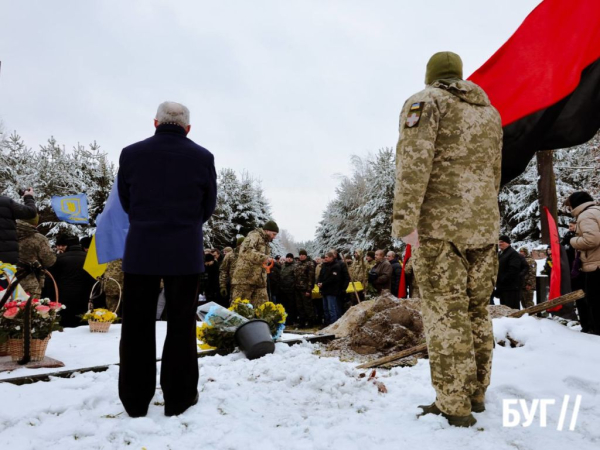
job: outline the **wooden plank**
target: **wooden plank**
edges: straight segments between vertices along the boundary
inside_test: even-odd
[[[507,317],[518,318],[526,314],[533,314],[547,310],[556,306],[571,303],[586,296],[582,290],[579,290],[574,292],[566,294],[550,301],[544,302],[522,310],[513,312]],[[358,369],[366,369],[378,367],[384,364],[404,358],[422,352],[427,352],[427,348],[426,344],[422,344],[391,355],[357,366]]]
[[[76,373],[97,372],[97,373],[105,371],[111,366],[118,366],[118,363],[75,369],[61,371],[36,375],[30,375],[4,379],[0,379],[0,383],[9,383],[17,385],[21,385],[30,384],[42,381],[50,381],[50,377],[69,378]],[[305,341],[314,343],[323,342],[328,342],[335,339],[335,335],[330,334],[328,335],[314,336],[305,338],[293,339],[289,339],[285,341],[278,341],[291,346]],[[209,356],[213,356],[217,354],[216,350],[205,350],[198,353],[198,358]],[[161,359],[157,359],[157,363],[161,361]]]
[[[583,290],[578,290],[573,292],[572,292],[548,301],[540,303],[531,307],[511,313],[508,317],[518,318],[526,314],[535,314],[546,310],[554,307],[560,305],[568,304],[585,297],[585,294]]]

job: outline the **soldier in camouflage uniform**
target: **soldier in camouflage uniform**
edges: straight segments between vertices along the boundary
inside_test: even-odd
[[[421,407],[424,414],[443,414],[453,426],[472,426],[476,421],[471,412],[483,412],[486,390],[490,382],[493,343],[492,324],[486,307],[493,289],[497,272],[496,244],[499,231],[499,213],[497,197],[500,184],[502,129],[499,113],[491,105],[484,91],[472,82],[462,80],[462,60],[451,51],[434,54],[427,65],[426,88],[406,101],[400,117],[400,138],[397,146],[396,177],[393,222],[393,235],[416,248],[414,266],[422,299],[422,312],[429,354],[432,380],[437,395],[434,404]]]
[[[311,327],[316,325],[316,316],[311,294],[315,284],[315,268],[313,262],[308,258],[306,250],[299,250],[299,261],[296,262],[294,268],[294,276],[295,284],[294,291],[296,307],[301,326]]]
[[[256,308],[268,301],[267,282],[267,277],[266,270],[263,266],[264,262],[269,264],[273,261],[270,257],[271,248],[269,244],[275,238],[279,231],[277,224],[272,221],[268,221],[263,227],[250,232],[243,242],[240,248],[238,257],[236,261],[231,283],[232,287],[232,292],[231,299],[234,300],[238,298],[249,300],[253,305]]]
[[[524,309],[529,307],[534,306],[533,298],[536,287],[536,282],[537,264],[534,259],[530,255],[529,251],[526,247],[522,247],[519,252],[524,258],[527,264],[529,270],[524,278],[523,282],[523,286],[521,290],[521,304]]]
[[[104,290],[106,297],[106,304],[108,309],[120,315],[120,311],[116,311],[119,300],[120,293],[123,286],[124,275],[122,269],[122,260],[118,259],[110,262],[107,265],[107,269],[103,276],[104,280]],[[114,279],[119,285],[119,286],[113,281],[108,278]]]
[[[25,266],[31,264],[39,263],[42,268],[48,268],[55,264],[56,259],[56,255],[52,250],[49,244],[48,239],[37,231],[36,227],[39,221],[39,215],[33,219],[27,220],[16,220],[17,239],[19,248],[19,265]],[[28,275],[20,282],[21,287],[32,296],[35,298],[40,298],[46,275],[32,267],[35,272]]]
[[[235,250],[227,252],[219,268],[219,279],[220,293],[222,298],[227,299],[231,302],[231,282],[233,275],[236,262],[239,254],[239,250],[245,238],[241,237],[237,239],[237,241]]]

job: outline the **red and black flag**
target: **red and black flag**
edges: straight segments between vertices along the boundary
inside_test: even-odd
[[[544,0],[530,14],[509,40],[482,66],[469,79],[483,88],[501,115],[504,132],[502,171],[502,185],[521,174],[537,151],[571,147],[589,141],[600,128],[600,0]]]

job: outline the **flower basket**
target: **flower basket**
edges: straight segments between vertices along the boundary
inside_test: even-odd
[[[8,341],[7,341],[3,343],[0,343],[0,356],[5,356],[9,355],[8,348]]]
[[[44,359],[48,343],[51,336],[49,335],[44,339],[31,339],[30,350],[31,361],[41,361]],[[18,339],[10,338],[8,341],[8,348],[12,361],[20,361],[24,356],[24,339]]]
[[[88,321],[90,332],[101,333],[107,333],[112,323],[113,322],[99,322],[91,320],[88,320]]]

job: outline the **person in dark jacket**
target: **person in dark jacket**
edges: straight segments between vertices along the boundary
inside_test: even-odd
[[[205,271],[202,275],[202,286],[207,302],[214,302],[226,308],[229,307],[229,301],[226,299],[221,299],[219,291],[219,264],[212,253],[205,252],[205,257],[204,261]]]
[[[391,288],[393,269],[391,265],[385,258],[383,250],[377,250],[375,253],[375,266],[369,271],[369,283],[373,285],[379,295],[384,291],[390,292]]]
[[[294,255],[292,253],[288,253],[281,268],[281,276],[279,294],[279,301],[284,307],[288,315],[286,323],[290,326],[297,326],[299,322],[295,299],[294,289],[295,287]]]
[[[190,130],[189,111],[184,105],[172,102],[164,102],[159,106],[154,124],[156,129],[154,136],[124,148],[120,155],[118,178],[118,194],[124,210],[129,216],[130,226],[126,241],[123,260],[124,282],[120,352],[119,395],[127,413],[133,417],[145,416],[155,391],[156,383],[155,324],[161,279],[164,283],[167,312],[167,334],[162,356],[161,383],[165,404],[164,411],[167,416],[179,415],[198,402],[198,371],[195,318],[200,276],[204,270],[202,225],[211,217],[216,205],[216,174],[213,154],[186,137]]]
[[[499,266],[496,287],[496,292],[501,304],[519,310],[520,308],[520,297],[522,282],[521,271],[522,273],[522,258],[518,253],[511,245],[511,241],[508,236],[504,235],[499,238],[499,244],[500,251],[498,256]]]
[[[389,251],[386,256],[387,259],[393,269],[391,285],[391,294],[398,298],[400,281],[402,270],[402,265],[399,260],[397,256],[394,251]]]
[[[19,247],[17,239],[16,222],[17,219],[27,220],[34,219],[37,215],[37,210],[34,199],[33,189],[30,188],[24,192],[23,197],[24,204],[22,205],[5,196],[0,196],[0,262],[16,265],[19,259]]]
[[[83,323],[80,316],[86,313],[92,289],[95,283],[94,278],[87,272],[83,268],[86,257],[86,253],[83,250],[76,237],[66,238],[67,246],[67,250],[57,256],[55,264],[50,268],[50,272],[54,278],[58,287],[59,301],[66,306],[66,309],[62,310],[60,315],[61,319],[60,324],[64,327],[75,327],[83,325]],[[94,304],[95,307],[102,307],[102,304]]]
[[[339,293],[345,283],[344,278],[342,264],[335,257],[334,252],[328,252],[325,256],[317,282],[317,285],[323,298],[323,305],[325,320],[325,325],[329,325],[336,322],[341,315],[338,305],[338,299]]]
[[[281,265],[276,261],[267,276],[268,280],[268,284],[270,299],[273,303],[281,303],[279,299],[281,287]]]

